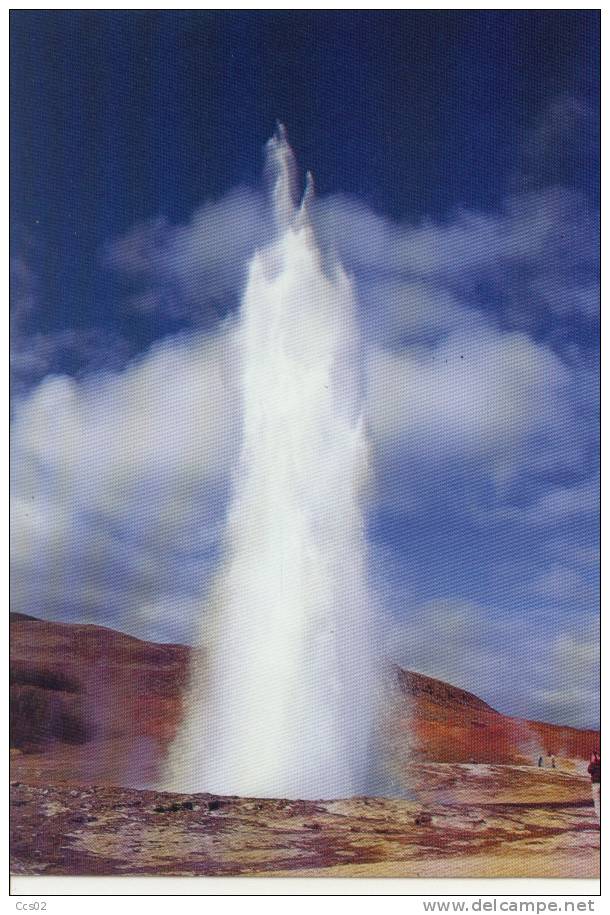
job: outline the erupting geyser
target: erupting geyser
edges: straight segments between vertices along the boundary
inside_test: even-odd
[[[256,253],[250,265],[237,334],[241,376],[242,441],[224,543],[224,556],[202,624],[200,657],[193,668],[184,721],[169,754],[163,786],[182,791],[208,791],[221,794],[312,799],[348,796],[367,792],[378,683],[374,618],[369,594],[361,494],[367,473],[367,445],[362,417],[361,357],[352,285],[337,261],[321,255],[307,209],[313,192],[311,180],[300,203],[293,154],[281,127],[267,145],[268,168],[272,172],[275,237],[266,249]]]

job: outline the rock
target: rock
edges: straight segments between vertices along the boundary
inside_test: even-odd
[[[193,801],[186,801],[184,802],[175,802],[168,805],[158,805],[153,808],[153,811],[158,813],[177,812],[184,810],[193,810]]]
[[[415,824],[419,826],[428,826],[432,824],[432,815],[428,813],[420,813],[415,819]]]

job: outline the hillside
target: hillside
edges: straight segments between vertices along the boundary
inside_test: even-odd
[[[150,643],[104,627],[44,621],[18,614],[11,614],[10,726],[13,776],[32,782],[118,784],[144,787],[154,782],[158,767],[181,717],[181,698],[188,683],[189,648],[179,645]],[[597,732],[511,718],[502,714],[471,693],[418,673],[396,669],[396,692],[384,733],[389,768],[398,783],[407,783],[409,766],[414,762],[495,763],[533,764],[540,754],[556,754],[565,769],[577,767],[599,740]]]
[[[598,734],[505,717],[473,694],[420,674],[396,669],[379,751],[393,784],[388,796],[312,801],[220,797],[208,794],[176,794],[155,790],[159,767],[181,716],[181,698],[187,686],[189,651],[185,646],[151,644],[103,627],[54,623],[16,615],[11,617],[11,870],[13,874],[132,874],[378,876],[481,876],[596,877],[599,872],[599,831],[583,759]],[[535,766],[539,750],[557,754],[557,769]]]

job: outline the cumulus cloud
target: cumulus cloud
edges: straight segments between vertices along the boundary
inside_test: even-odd
[[[316,201],[314,215],[322,244],[335,250],[360,285],[362,306],[388,321],[390,336],[396,332],[395,318],[402,298],[421,302],[421,317],[426,313],[430,323],[417,320],[416,307],[401,310],[418,334],[456,325],[476,307],[487,313],[499,310],[514,327],[529,327],[535,313],[549,308],[563,318],[577,313],[591,320],[598,312],[598,258],[599,216],[584,193],[562,187],[551,187],[507,196],[497,213],[463,208],[442,221],[423,220],[417,224],[400,223],[376,213],[356,198],[336,194]],[[263,197],[244,187],[198,209],[186,225],[173,225],[163,218],[140,224],[106,247],[102,261],[137,288],[129,297],[132,307],[150,313],[156,309],[201,323],[213,304],[235,302],[244,280],[246,264],[255,247],[263,243],[270,233],[269,215]]]
[[[599,665],[599,636],[595,614],[584,614],[559,633],[533,610],[516,618],[500,613],[496,608],[461,599],[445,598],[426,602],[409,611],[407,622],[397,622],[388,632],[388,654],[404,667],[439,678],[477,694],[498,710],[513,715],[580,727],[599,727],[599,695],[597,684]]]
[[[318,225],[326,240],[336,247],[345,263],[356,271],[381,272],[442,282],[466,295],[472,296],[485,280],[487,291],[506,296],[512,288],[505,288],[508,277],[513,284],[518,274],[521,279],[520,298],[525,309],[535,300],[536,283],[543,277],[550,283],[558,270],[562,281],[568,282],[577,273],[586,289],[597,279],[597,242],[599,234],[599,218],[586,196],[576,191],[556,187],[509,196],[504,201],[500,212],[492,213],[463,209],[443,222],[422,221],[419,225],[400,224],[374,213],[357,200],[344,197],[329,197],[319,203]],[[574,292],[574,308],[579,304]]]
[[[577,313],[586,321],[597,315],[597,216],[588,199],[577,191],[551,187],[507,197],[496,213],[462,209],[442,221],[423,220],[417,225],[397,222],[375,213],[356,198],[335,195],[316,201],[314,216],[323,245],[337,252],[355,282],[369,353],[368,419],[382,461],[418,457],[478,463],[482,476],[504,484],[523,471],[556,474],[566,469],[587,471],[585,450],[592,447],[596,419],[591,414],[583,430],[583,411],[591,410],[591,375],[557,333],[561,321]],[[162,220],[138,226],[106,248],[106,264],[143,288],[128,298],[128,306],[148,316],[156,312],[189,317],[196,324],[207,326],[238,302],[247,257],[269,232],[268,215],[262,196],[240,188],[220,200],[200,208],[187,225],[173,226]],[[554,314],[552,339],[544,339],[550,321],[535,323],[541,314]]]
[[[527,513],[530,520],[547,521],[569,518],[584,514],[595,514],[599,508],[599,487],[596,478],[570,486],[564,485],[554,486],[537,500]]]
[[[117,333],[105,327],[76,328],[72,327],[42,331],[37,328],[43,309],[43,298],[38,277],[25,256],[16,254],[11,260],[10,271],[11,280],[10,339],[10,370],[12,394],[17,398],[47,375],[60,372],[78,375],[97,371],[103,368],[119,368],[127,362],[131,354],[131,348],[127,341]]]
[[[586,723],[599,727],[599,685],[600,646],[599,625],[595,618],[590,617],[583,620],[579,628],[569,632],[561,633],[551,640],[547,670],[552,675],[538,679],[534,693],[534,701],[548,716],[548,720],[569,723]]]
[[[264,243],[270,232],[269,214],[263,198],[258,193],[241,187],[217,201],[208,203],[196,211],[186,225],[173,225],[163,218],[136,225],[122,237],[108,244],[103,253],[102,262],[138,288],[127,298],[131,309],[148,314],[159,312],[178,318],[188,318],[194,324],[207,323],[216,316],[215,307],[224,311],[228,305],[234,305],[244,280],[247,264],[256,247]]]
[[[37,286],[36,279],[24,256],[16,254],[10,257],[10,272],[11,304],[10,315],[12,331],[21,328],[26,320],[30,317],[36,308],[37,300]]]
[[[535,467],[541,454],[557,453],[565,465],[577,462],[580,452],[580,441],[576,433],[576,407],[572,373],[548,347],[535,343],[526,334],[476,327],[453,332],[435,347],[407,347],[393,351],[378,347],[371,353],[369,361],[369,413],[373,438],[380,455],[407,455],[425,462],[466,462],[495,481],[505,481],[524,469]]]
[[[131,354],[130,344],[118,334],[103,328],[67,329],[43,333],[13,334],[10,358],[12,392],[18,397],[47,375],[60,372],[78,375],[120,367],[127,363]]]
[[[595,473],[591,477],[571,484],[540,484],[538,493],[526,503],[519,506],[511,505],[496,506],[489,509],[479,509],[483,518],[501,520],[515,520],[531,526],[544,527],[569,524],[573,524],[579,520],[594,520],[599,513],[600,505],[599,480]]]
[[[147,355],[118,372],[106,372],[78,380],[64,376],[49,376],[17,404],[12,437],[12,515],[13,605],[16,610],[109,623],[142,636],[187,638],[202,597],[219,531],[228,468],[237,433],[231,333],[225,332],[210,337],[174,338],[157,345]]]
[[[392,352],[404,346],[416,344],[431,346],[442,340],[450,333],[460,329],[474,332],[486,326],[485,317],[476,309],[463,302],[447,288],[439,284],[421,279],[411,280],[393,276],[382,278],[360,277],[356,282],[362,322],[369,342]]]
[[[546,569],[538,575],[524,588],[530,595],[559,604],[579,605],[584,602],[588,602],[591,607],[595,607],[598,595],[593,583],[581,572],[567,565],[557,563]]]
[[[368,355],[368,418],[381,460],[419,456],[427,459],[478,462],[482,476],[504,484],[523,471],[554,474],[567,470],[589,472],[586,450],[594,447],[596,417],[591,412],[591,373],[558,328],[575,313],[588,321],[597,314],[597,214],[584,194],[559,186],[507,196],[498,212],[485,212],[463,208],[444,220],[402,224],[374,212],[355,198],[337,195],[317,200],[313,216],[323,245],[338,253],[357,286],[362,325],[371,351]],[[197,211],[187,225],[173,226],[162,220],[138,226],[106,248],[106,263],[143,287],[128,298],[128,306],[146,315],[159,312],[190,317],[194,323],[206,326],[238,302],[247,256],[269,233],[268,216],[262,196],[242,188]]]
[[[401,224],[373,212],[354,197],[332,196],[316,201],[316,227],[325,247],[336,250],[355,280],[366,338],[375,348],[369,358],[369,418],[378,443],[447,453],[454,447],[459,458],[480,456],[497,478],[523,470],[526,448],[531,449],[527,467],[550,470],[578,464],[582,459],[582,441],[573,432],[578,399],[579,375],[537,334],[536,342],[529,333],[535,313],[553,311],[557,316],[577,312],[589,318],[596,312],[598,218],[583,194],[559,187],[508,196],[498,213],[462,209],[444,221]],[[186,225],[172,226],[163,219],[141,225],[106,247],[106,264],[142,288],[128,297],[128,306],[147,316],[156,312],[186,317],[206,326],[238,301],[248,256],[269,234],[268,214],[262,196],[242,188],[200,209]]]

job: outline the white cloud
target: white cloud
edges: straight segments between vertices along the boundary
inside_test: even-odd
[[[585,618],[582,624],[576,631],[561,633],[551,640],[545,675],[546,683],[538,683],[533,695],[535,706],[548,711],[549,720],[568,723],[599,726],[599,706],[600,648],[598,624],[591,618]]]
[[[531,449],[562,448],[565,458],[578,445],[574,435],[574,410],[571,372],[547,347],[534,343],[526,334],[475,328],[454,332],[435,347],[407,347],[392,351],[378,348],[372,352],[369,362],[369,415],[374,441],[382,453],[392,448],[424,459],[476,461],[491,476],[512,475],[532,459]]]
[[[584,194],[558,186],[506,197],[497,213],[462,208],[444,221],[422,220],[419,224],[399,223],[376,213],[355,198],[337,195],[316,200],[314,215],[323,244],[336,250],[349,271],[362,281],[365,305],[386,302],[391,315],[405,297],[412,303],[407,313],[420,330],[428,330],[426,312],[431,326],[454,326],[475,305],[486,311],[489,302],[477,290],[482,280],[493,302],[516,327],[528,326],[535,309],[552,309],[558,316],[579,313],[594,318],[598,308],[598,215]],[[208,303],[234,301],[244,279],[245,266],[255,247],[269,237],[269,215],[262,195],[241,187],[219,200],[200,207],[186,225],[173,225],[161,218],[136,226],[105,249],[105,263],[141,287],[130,299],[131,307],[149,313],[156,309],[200,321]],[[415,305],[421,299],[420,319]],[[371,284],[380,287],[368,294]]]
[[[443,285],[420,280],[405,280],[395,276],[391,278],[360,280],[358,287],[361,315],[368,341],[392,351],[408,343],[433,344],[455,330],[469,328],[475,332],[486,324],[484,316],[474,308],[469,308]]]
[[[247,263],[255,248],[267,238],[269,231],[268,213],[263,198],[256,192],[240,187],[217,201],[206,204],[197,210],[187,225],[173,225],[163,218],[137,225],[124,235],[107,246],[104,253],[104,263],[142,287],[139,293],[130,298],[131,308],[148,313],[157,310],[173,316],[190,316],[196,323],[204,319],[206,306],[211,302],[233,301],[243,282]]]
[[[541,474],[579,468],[589,431],[582,429],[590,392],[572,358],[572,369],[541,339],[535,341],[529,332],[535,310],[553,311],[557,317],[576,311],[590,318],[595,312],[597,216],[584,195],[557,186],[507,197],[497,213],[462,209],[443,221],[422,220],[419,225],[401,224],[377,214],[353,197],[333,196],[315,201],[315,221],[324,245],[336,250],[357,283],[369,365],[368,419],[382,460],[389,451],[478,463],[483,473],[498,482],[510,480],[524,469]],[[187,225],[173,226],[161,220],[136,227],[106,249],[107,263],[145,286],[129,298],[130,306],[145,315],[158,311],[204,321],[212,301],[236,302],[248,256],[269,232],[268,215],[263,197],[243,188],[198,209]],[[577,113],[571,100],[562,100],[572,113]],[[580,432],[576,431],[576,414],[580,413]],[[487,298],[479,290],[482,281]]]
[[[66,372],[69,366],[71,374],[81,374],[119,367],[128,361],[130,350],[126,340],[115,334],[99,328],[90,328],[86,330],[68,329],[44,333],[22,334],[17,332],[13,333],[10,361],[13,392],[18,395],[22,393],[49,373],[58,371],[60,364]]]
[[[524,591],[532,596],[560,604],[579,605],[588,603],[592,610],[597,606],[598,597],[594,583],[579,571],[565,564],[556,563],[550,566],[536,576],[533,581],[526,584]]]
[[[531,290],[532,296],[538,299],[540,303],[556,313],[569,315],[579,313],[589,317],[594,317],[599,313],[600,297],[600,285],[597,279],[588,279],[578,282],[571,276],[566,276],[556,272],[541,272],[531,283]]]
[[[126,340],[115,332],[103,327],[76,328],[72,327],[42,331],[38,329],[39,318],[43,311],[43,302],[39,278],[23,256],[11,259],[11,331],[10,364],[12,394],[19,397],[48,373],[61,371],[76,375],[99,370],[117,368],[126,363],[130,354],[130,348]]]
[[[525,468],[540,474],[579,467],[587,434],[576,434],[575,417],[585,392],[575,368],[571,370],[549,346],[526,333],[497,324],[500,314],[515,328],[529,329],[535,309],[552,310],[558,316],[577,311],[591,318],[595,311],[597,217],[584,195],[558,187],[509,196],[496,213],[462,209],[444,221],[423,220],[419,225],[400,224],[375,213],[353,197],[333,196],[316,201],[315,218],[322,241],[336,250],[356,280],[369,355],[369,421],[383,460],[389,450],[479,463],[483,473],[498,482],[512,479]],[[249,254],[270,230],[264,199],[252,191],[240,189],[198,210],[187,225],[173,226],[162,220],[138,226],[106,249],[107,263],[145,286],[128,301],[140,313],[188,314],[198,324],[209,315],[210,302],[236,300]],[[483,280],[494,306],[477,290]]]
[[[403,610],[402,619],[388,632],[388,654],[404,667],[447,681],[475,693],[501,712],[514,715],[579,727],[599,726],[599,640],[595,614],[583,614],[560,632],[532,612],[513,619],[492,608],[464,600],[448,598],[430,601],[411,610]]]
[[[599,488],[597,480],[593,479],[570,486],[556,486],[538,499],[528,512],[529,519],[533,521],[552,521],[561,520],[584,514],[595,514],[599,509]]]
[[[497,520],[516,520],[532,526],[552,526],[561,523],[574,522],[580,519],[594,519],[600,509],[599,481],[596,474],[592,477],[573,484],[559,484],[547,486],[545,491],[523,506],[505,506],[493,508],[488,512],[482,512],[488,519],[493,517]],[[573,547],[567,548],[567,555],[572,555]],[[556,554],[559,549],[555,541],[554,549]]]
[[[510,196],[505,199],[499,212],[492,213],[463,209],[444,222],[423,221],[417,226],[397,223],[376,214],[354,199],[337,196],[326,198],[318,204],[318,220],[321,232],[337,248],[345,263],[355,270],[392,273],[408,278],[455,280],[470,274],[495,278],[516,265],[533,281],[552,264],[554,268],[581,263],[595,269],[597,259],[598,216],[581,193],[557,187]]]
[[[231,334],[227,332],[210,337],[168,339],[121,372],[105,372],[79,381],[63,376],[49,376],[16,405],[12,442],[12,531],[14,608],[25,612],[64,613],[77,606],[79,614],[97,621],[113,620],[115,625],[153,637],[168,631],[168,615],[198,599],[201,577],[210,566],[209,552],[217,540],[223,489],[237,432]],[[183,638],[189,634],[190,619],[176,619],[174,629]]]
[[[524,131],[523,138],[524,164],[528,181],[549,184],[549,179],[569,183],[583,174],[590,173],[599,166],[599,114],[586,100],[567,93],[553,99],[531,128]]]

